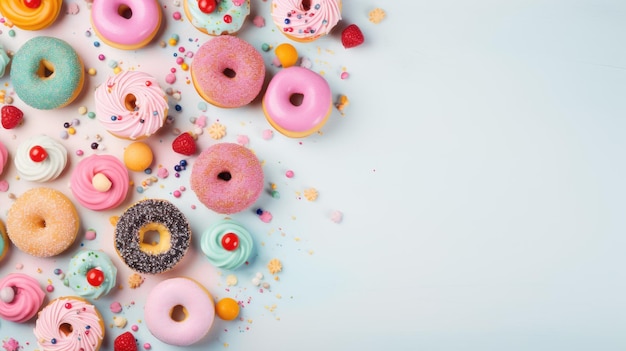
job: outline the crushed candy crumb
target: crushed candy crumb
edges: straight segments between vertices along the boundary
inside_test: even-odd
[[[369,13],[368,18],[369,16],[369,21],[375,24],[379,24],[385,17],[386,13],[383,9],[379,8],[372,9]]]
[[[132,289],[138,288],[143,283],[144,279],[142,276],[137,273],[133,273],[130,277],[129,275],[128,281],[129,287]]]
[[[275,258],[273,259],[271,259],[267,265],[267,267],[270,273],[273,274],[277,274],[277,273],[282,271],[282,265],[281,261]]]

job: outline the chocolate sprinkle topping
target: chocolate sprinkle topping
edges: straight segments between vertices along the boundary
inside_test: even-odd
[[[174,205],[167,200],[157,199],[146,199],[138,202],[127,209],[119,218],[115,231],[115,246],[122,260],[132,269],[140,273],[155,274],[162,273],[171,269],[182,259],[190,245],[191,237],[191,232],[188,221],[182,212]],[[159,223],[169,229],[171,248],[167,252],[156,254],[146,253],[140,249],[140,238],[139,233],[140,229],[150,223]]]

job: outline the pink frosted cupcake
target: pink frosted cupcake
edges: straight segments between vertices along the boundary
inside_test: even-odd
[[[45,294],[43,290],[35,279],[27,275],[19,273],[12,273],[0,280],[0,318],[17,323],[23,323],[29,320],[35,316],[39,310],[43,302]]]
[[[117,207],[123,203],[127,196],[130,182],[128,171],[121,161],[110,155],[96,155],[94,154],[80,161],[73,171],[70,181],[70,185],[73,196],[81,205],[89,209],[97,211],[112,209]]]

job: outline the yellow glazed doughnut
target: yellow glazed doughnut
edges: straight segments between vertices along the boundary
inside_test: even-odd
[[[62,0],[37,0],[33,1],[19,0],[0,0],[0,13],[9,21],[14,25],[25,30],[38,30],[43,29],[51,25],[57,18],[60,12],[62,4]]]
[[[66,195],[55,189],[41,187],[28,190],[16,200],[8,211],[7,220],[7,234],[16,247],[22,251],[37,257],[49,257],[57,255],[66,250],[75,240],[79,227],[79,218],[75,207]]]

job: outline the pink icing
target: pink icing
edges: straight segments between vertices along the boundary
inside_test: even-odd
[[[204,43],[196,53],[192,62],[191,71],[195,87],[203,98],[213,104],[223,107],[239,107],[249,104],[260,93],[265,77],[265,68],[262,56],[252,45],[242,39],[232,36],[221,36]],[[232,79],[223,72],[229,69],[236,73]]]
[[[143,139],[157,132],[163,125],[167,116],[168,107],[166,94],[152,76],[146,73],[137,71],[125,71],[114,76],[110,77],[96,89],[95,98],[97,118],[109,132],[119,137],[134,140]],[[134,106],[127,106],[126,100],[134,97]]]
[[[76,350],[92,351],[98,350],[104,336],[104,330],[102,326],[102,318],[100,314],[94,306],[80,299],[72,298],[60,298],[53,301],[44,308],[39,314],[34,330],[34,334],[40,347],[47,351]],[[71,330],[69,334],[65,335],[59,326],[66,324],[71,325]]]
[[[341,19],[341,11],[340,0],[310,0],[310,9],[305,9],[303,5],[303,0],[272,0],[271,12],[274,23],[287,35],[301,39],[307,39],[311,40],[329,32]]]
[[[98,155],[94,154],[80,161],[73,171],[70,181],[71,190],[73,195],[81,205],[92,210],[98,211],[111,209],[120,205],[126,198],[129,187],[129,176],[128,171],[121,161],[115,157],[110,155]],[[93,176],[99,173],[104,174],[112,183],[109,190],[103,192],[96,190],[92,184]]]
[[[152,289],[148,295],[145,304],[144,317],[147,327],[156,338],[167,344],[179,346],[186,346],[194,344],[204,337],[210,329],[214,320],[215,310],[212,298],[206,289],[192,279],[179,277],[165,280],[161,282]],[[182,306],[187,310],[186,318],[182,321],[176,321],[171,318],[171,310],[178,305]]]
[[[8,160],[8,151],[5,145],[0,141],[0,175],[3,173],[4,167],[6,164]]]
[[[43,302],[45,294],[43,290],[35,279],[27,275],[19,273],[12,273],[0,280],[0,290],[7,287],[13,288],[15,294],[13,300],[8,303],[0,300],[0,315],[3,319],[18,323],[23,323],[31,319],[37,313]]]
[[[280,132],[291,137],[302,137],[319,130],[326,121],[332,107],[332,99],[330,87],[322,76],[311,70],[301,67],[293,66],[282,70],[273,77],[268,86],[263,101],[263,107],[269,122]],[[302,102],[298,107],[289,100],[295,93],[303,96]]]
[[[161,20],[161,12],[158,2],[154,0],[94,0],[91,9],[91,20],[97,32],[103,39],[122,46],[126,46],[130,48],[141,46],[141,44],[151,40],[159,27]],[[124,6],[129,8],[132,12],[132,16],[127,19],[119,14],[119,9]]]

